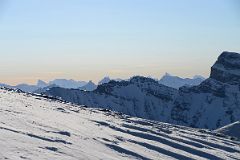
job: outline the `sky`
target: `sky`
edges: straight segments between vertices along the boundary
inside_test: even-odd
[[[109,76],[112,78],[128,78],[134,75],[152,76],[159,79],[166,72],[183,77],[190,77],[197,75],[209,76],[210,68],[222,51],[231,51],[240,52],[240,0],[201,0],[201,1],[189,0],[94,0],[0,0],[0,82],[11,84],[25,83],[34,84],[39,79],[47,81],[57,78],[62,78],[80,80],[90,80],[97,81],[105,76]]]

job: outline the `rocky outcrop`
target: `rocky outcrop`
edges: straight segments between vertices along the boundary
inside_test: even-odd
[[[224,83],[236,83],[240,82],[240,54],[232,52],[223,52],[218,58],[218,59],[211,69],[211,73],[210,78],[211,78]]]

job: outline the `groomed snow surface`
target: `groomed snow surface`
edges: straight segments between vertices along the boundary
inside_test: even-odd
[[[14,160],[23,159],[31,159],[35,160],[39,159],[76,160],[85,159],[125,159],[152,159],[156,160],[161,159],[185,159],[183,160],[195,159],[199,160],[204,159],[240,159],[240,142],[223,136],[218,136],[207,130],[202,130],[184,127],[137,118],[130,117],[106,110],[102,109],[93,109],[76,106],[59,101],[49,99],[24,93],[18,93],[14,91],[9,91],[1,89],[0,92],[0,159],[10,159]]]

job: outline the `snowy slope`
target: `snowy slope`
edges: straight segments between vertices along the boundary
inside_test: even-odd
[[[195,76],[191,79],[192,78],[181,78],[177,76],[173,76],[168,73],[166,73],[159,81],[159,83],[170,87],[178,89],[179,88],[183,86],[195,86],[200,84],[200,83],[204,81],[204,78],[201,76]]]
[[[139,118],[130,117],[106,110],[86,108],[65,103],[60,101],[48,99],[40,96],[33,96],[29,94],[13,92],[1,89],[0,94],[0,159],[10,159],[14,160],[23,159],[65,159],[73,160],[86,159],[145,159],[187,159],[195,159],[199,160],[204,159],[240,159],[240,142],[223,137],[219,137],[207,130],[201,130],[141,119]]]

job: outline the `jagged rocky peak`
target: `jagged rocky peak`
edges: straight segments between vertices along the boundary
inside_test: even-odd
[[[239,53],[231,52],[227,52],[225,51],[219,56],[217,61],[216,62],[211,68],[211,73],[210,78],[214,79],[221,82],[226,83],[240,82],[240,55]]]
[[[111,94],[114,88],[125,87],[123,86],[133,85],[137,85],[138,87],[143,86],[149,86],[147,85],[152,84],[158,86],[159,86],[158,82],[151,78],[149,78],[141,76],[136,76],[132,77],[129,81],[121,80],[123,81],[118,81],[112,80],[107,83],[106,83],[99,85],[98,86],[96,90],[94,91],[100,93],[104,93]]]
[[[130,82],[128,81],[119,81],[111,80],[107,83],[104,83],[100,85],[98,85],[96,90],[95,91],[95,92],[102,93],[107,93],[107,94],[111,93],[114,87],[119,86],[126,86],[130,84]]]
[[[147,83],[157,84],[158,86],[158,82],[155,80],[154,79],[142,76],[135,76],[133,77],[128,81],[123,80],[121,81],[112,80],[107,83],[102,84],[98,86],[98,88],[107,87],[123,86],[125,86],[131,84]]]
[[[159,83],[155,80],[154,79],[142,76],[135,76],[131,78],[130,81],[132,83],[153,83],[157,84]]]
[[[184,86],[179,88],[179,91],[182,93],[191,93],[189,92],[196,93],[210,93],[217,97],[223,97],[221,98],[225,97],[225,87],[224,83],[221,82],[214,79],[209,79],[211,78],[207,79],[197,86],[187,87],[189,86]]]

